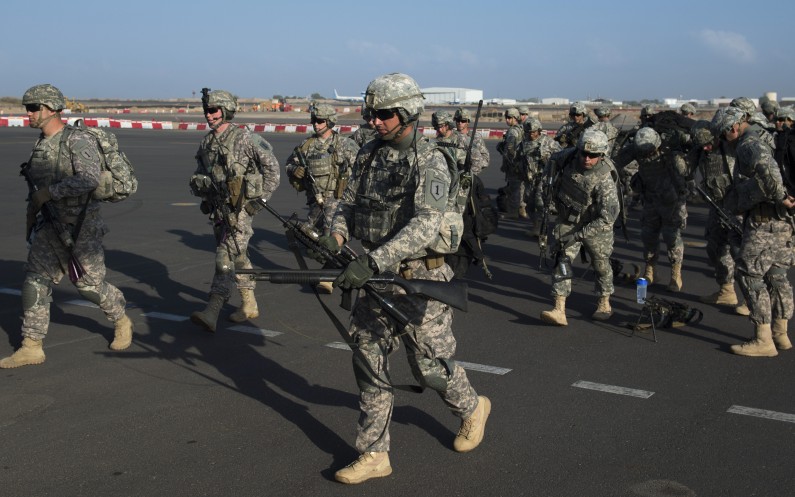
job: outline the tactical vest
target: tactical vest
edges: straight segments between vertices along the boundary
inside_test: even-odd
[[[638,159],[639,168],[637,173],[643,185],[642,193],[645,201],[662,205],[670,205],[675,203],[679,198],[679,189],[685,185],[677,186],[674,181],[674,175],[678,174],[674,169],[673,159],[667,154],[661,153],[657,153],[655,157],[649,158]]]
[[[522,161],[526,168],[528,175],[533,176],[533,177],[540,173],[541,163],[541,138],[534,141],[527,140],[523,140],[521,149]]]
[[[609,165],[603,160],[590,170],[582,169],[576,165],[577,153],[573,148],[571,153],[564,159],[563,171],[560,178],[556,197],[559,217],[562,222],[569,224],[584,224],[590,220],[586,214],[592,203],[591,192],[593,188],[593,181],[596,176],[609,173]]]
[[[316,186],[320,191],[318,193],[326,194],[335,191],[339,178],[339,161],[337,151],[339,146],[337,133],[334,132],[330,140],[323,142],[318,138],[313,136],[307,140],[301,148],[306,158],[308,169],[314,178]]]
[[[37,188],[42,189],[59,182],[65,178],[74,174],[67,141],[67,136],[64,132],[65,129],[50,138],[40,138],[35,145],[29,160],[29,171],[32,179]],[[51,200],[57,209],[65,207],[75,207],[84,205],[89,195],[82,195],[77,197],[65,197],[59,200]]]
[[[200,159],[206,173],[212,177],[213,182],[217,185],[225,184],[228,196],[222,199],[238,212],[243,207],[243,199],[251,200],[259,198],[263,194],[264,182],[260,168],[247,156],[235,157],[234,148],[241,135],[248,131],[231,124],[220,136],[214,135],[204,143],[200,151]],[[253,140],[262,139],[257,135],[252,135]]]
[[[704,186],[707,193],[717,202],[723,199],[728,188],[731,185],[734,166],[734,157],[724,151],[725,143],[721,141],[719,150],[713,149],[711,152],[701,151],[698,164],[704,179]]]

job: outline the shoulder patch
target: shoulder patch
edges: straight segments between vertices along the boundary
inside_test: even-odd
[[[439,210],[443,210],[446,208],[449,186],[449,182],[447,178],[438,176],[435,171],[430,169],[426,170],[425,193],[426,201],[430,206]]]

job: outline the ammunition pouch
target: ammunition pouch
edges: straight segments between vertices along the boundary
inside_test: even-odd
[[[263,194],[264,188],[262,175],[258,173],[245,174],[245,200],[259,199]]]
[[[227,187],[229,194],[229,203],[233,206],[237,206],[243,189],[243,184],[244,180],[243,176],[236,176],[227,180]]]

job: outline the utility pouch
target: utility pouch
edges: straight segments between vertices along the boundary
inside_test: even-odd
[[[239,201],[240,196],[242,192],[243,182],[243,176],[235,176],[227,181],[227,188],[230,196],[229,203],[232,205],[237,206]]]

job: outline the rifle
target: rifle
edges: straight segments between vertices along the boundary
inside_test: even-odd
[[[55,206],[49,200],[41,206],[41,212],[45,222],[50,223],[54,228],[59,239],[70,255],[68,266],[68,271],[70,280],[75,283],[85,275],[85,269],[73,253],[75,243],[70,232],[59,220]],[[20,165],[20,174],[25,180],[29,189],[29,200],[31,195],[40,189],[37,186],[30,175],[29,164],[25,162]],[[27,241],[30,243],[33,230],[27,233]]]
[[[539,254],[539,259],[538,270],[540,270],[543,262],[547,260],[548,240],[548,233],[549,213],[553,201],[554,191],[554,186],[560,173],[557,166],[557,161],[547,161],[548,169],[547,176],[543,179],[542,192],[543,204],[544,204],[538,236]]]
[[[304,154],[299,147],[295,147],[294,152],[300,166],[304,169],[305,173],[303,179],[304,183],[308,182],[310,187],[309,189],[315,200],[321,207],[324,202],[324,197],[318,190],[316,181],[308,165]]]
[[[223,232],[220,237],[219,243],[223,243],[227,237],[231,236],[235,246],[238,256],[241,251],[236,239],[233,235],[234,227],[231,218],[232,214],[230,208],[224,199],[229,198],[228,187],[222,183],[220,187],[211,177],[210,183],[213,190],[209,196],[209,200],[215,213],[216,222],[220,221],[223,226]]]
[[[477,207],[472,195],[473,183],[472,179],[471,166],[472,159],[471,154],[476,135],[483,104],[483,99],[479,100],[476,114],[472,129],[461,176],[461,184],[469,189],[467,193],[467,204],[472,211],[473,219],[475,223],[477,218],[476,213]],[[484,255],[481,259],[481,266],[487,278],[491,280],[493,276],[488,267]],[[477,244],[482,254],[482,250],[480,238],[474,236]]]
[[[388,284],[395,284],[411,295],[419,295],[436,300],[463,311],[467,311],[467,285],[459,280],[448,282],[418,279],[407,280],[391,272],[384,272],[373,276],[368,280],[369,284],[384,287]],[[341,273],[339,269],[301,270],[275,270],[242,269],[236,270],[236,274],[247,274],[252,275],[253,279],[278,284],[306,284],[315,285],[321,282],[333,282]]]
[[[700,194],[715,210],[718,216],[719,223],[724,227],[724,229],[733,231],[738,235],[743,236],[743,229],[735,222],[733,218],[716,203],[701,186],[697,185],[695,187]]]
[[[264,208],[280,221],[287,231],[305,247],[321,255],[324,259],[326,265],[334,266],[337,270],[343,269],[353,260],[357,257],[356,253],[346,245],[342,247],[339,253],[332,252],[324,246],[318,243],[319,234],[310,226],[297,220],[295,214],[289,219],[284,218],[263,199],[258,199]],[[381,294],[374,283],[367,282],[362,288],[387,314],[394,319],[404,328],[410,326],[409,317],[399,310],[391,300]],[[344,291],[341,308],[348,310],[352,308],[350,291]],[[460,283],[466,289],[466,283]]]

